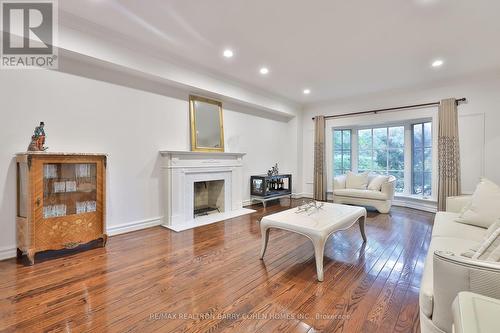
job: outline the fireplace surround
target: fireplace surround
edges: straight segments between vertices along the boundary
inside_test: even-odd
[[[243,208],[243,195],[242,197],[243,179],[242,170],[244,153],[202,152],[172,151],[160,151],[162,159],[162,173],[165,203],[165,216],[163,226],[176,231],[181,231],[235,217],[253,212],[253,210]],[[220,212],[212,212],[206,215],[195,216],[195,188],[211,182],[220,184],[216,188],[219,204],[223,201],[222,208],[219,207]]]

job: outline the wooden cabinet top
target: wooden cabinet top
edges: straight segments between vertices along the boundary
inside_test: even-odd
[[[28,151],[26,152],[22,152],[16,153],[16,156],[37,155],[35,156],[107,156],[107,154],[105,153],[84,153],[64,152],[55,152],[35,151]]]
[[[283,178],[290,177],[293,175],[291,174],[281,174],[273,175],[262,174],[258,175],[252,175],[251,177],[265,178],[269,179],[278,178]]]

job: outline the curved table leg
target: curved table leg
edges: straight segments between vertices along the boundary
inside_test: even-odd
[[[365,213],[365,216],[360,218],[358,221],[361,234],[364,242],[368,241],[365,233],[365,225],[366,219],[367,217]]]
[[[315,252],[315,260],[316,264],[317,276],[318,281],[322,282],[324,279],[323,262],[326,239],[321,238],[313,239],[313,243]]]
[[[268,228],[264,228],[266,229],[261,229],[261,242],[262,242],[260,258],[262,260],[266,251],[269,238],[269,233],[270,229]]]

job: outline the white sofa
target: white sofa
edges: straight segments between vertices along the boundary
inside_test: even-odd
[[[452,332],[452,302],[460,291],[469,291],[495,298],[500,298],[500,264],[493,262],[471,259],[460,255],[473,247],[481,244],[487,229],[457,222],[455,221],[463,207],[471,200],[470,196],[447,198],[447,212],[438,212],[435,218],[431,241],[425,263],[420,289],[419,299],[421,332],[425,333],[430,332]]]
[[[334,178],[333,193],[333,202],[341,204],[349,204],[361,206],[367,206],[376,208],[381,213],[387,213],[390,211],[395,191],[395,186],[396,178],[393,176],[389,176],[388,181],[382,184],[380,191],[365,189],[352,189],[346,188],[346,176],[342,175]],[[377,175],[371,174],[368,177],[368,184]]]

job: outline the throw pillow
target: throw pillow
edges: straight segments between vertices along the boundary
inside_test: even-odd
[[[485,228],[490,227],[496,220],[500,218],[500,187],[494,183],[484,178],[483,178],[477,187],[472,197],[470,204],[466,206],[457,219],[457,222],[473,225]]]
[[[484,254],[485,251],[488,250],[488,246],[487,245],[492,243],[499,236],[493,236],[493,239],[491,238],[493,234],[500,235],[500,220],[491,225],[487,230],[482,240],[481,244],[475,246],[460,255],[470,258],[477,259]],[[493,249],[489,249],[490,255],[489,257],[494,261],[499,261],[500,257],[500,247],[497,247],[496,251]]]
[[[485,241],[496,231],[500,228],[500,220],[498,220],[490,226],[486,231],[484,238],[483,236],[483,241]]]
[[[346,187],[346,175],[342,175],[334,177],[334,182],[333,186],[334,190],[339,189],[345,189]]]
[[[472,259],[476,259],[490,261],[498,261],[498,252],[500,249],[500,227],[488,237],[481,245]]]
[[[368,186],[368,189],[371,190],[376,191],[380,191],[383,184],[387,182],[389,178],[388,176],[380,175],[376,175],[371,181]]]
[[[368,172],[357,174],[354,173],[349,171],[348,173],[347,171],[346,182],[346,188],[349,189],[361,189],[366,190],[368,183]]]

